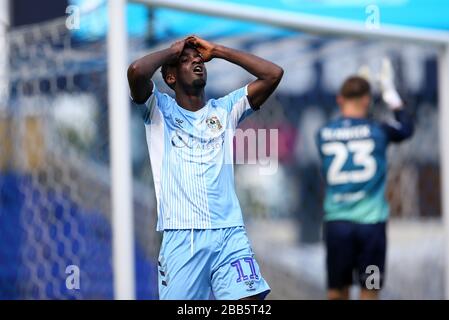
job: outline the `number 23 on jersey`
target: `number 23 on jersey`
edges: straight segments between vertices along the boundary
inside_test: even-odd
[[[330,165],[327,171],[327,181],[329,185],[335,185],[351,183],[362,183],[368,181],[375,175],[377,168],[377,164],[375,159],[372,154],[375,148],[375,142],[371,139],[366,139],[362,140],[354,140],[347,142],[332,142],[326,143],[321,146],[322,152],[325,156],[329,156],[333,157]],[[343,170],[349,159],[351,156],[354,167],[355,168]]]

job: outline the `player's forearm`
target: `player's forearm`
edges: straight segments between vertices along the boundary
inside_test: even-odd
[[[135,101],[139,103],[142,103],[146,101],[152,88],[152,85],[150,81],[157,69],[161,67],[165,63],[177,58],[177,52],[172,48],[169,48],[152,53],[137,60],[130,65],[128,69],[128,80],[132,96]]]
[[[410,137],[413,135],[414,129],[414,124],[413,120],[411,116],[407,111],[402,108],[395,111],[394,112],[395,119],[400,123],[400,131],[401,136],[405,139]]]
[[[279,84],[282,78],[284,72],[282,68],[275,64],[266,60],[248,53],[243,52],[222,46],[216,46],[213,51],[213,56],[216,58],[221,58],[240,66],[256,77],[257,79],[248,85],[248,99],[251,106],[255,110],[259,109],[268,98],[274,91]]]
[[[390,141],[397,143],[405,140],[409,138],[413,135],[414,131],[414,125],[412,117],[403,109],[394,111],[394,115],[397,123],[387,123],[383,124],[383,128],[384,128]]]
[[[213,54],[214,57],[223,59],[240,66],[259,79],[264,80],[279,81],[283,74],[283,69],[277,65],[271,62],[257,56],[237,50],[223,46],[219,45],[214,47]]]
[[[146,77],[147,79],[152,77],[156,70],[160,67],[165,63],[176,58],[178,53],[172,48],[167,48],[147,55],[137,60],[130,65],[128,72],[131,73],[131,76],[138,77]]]

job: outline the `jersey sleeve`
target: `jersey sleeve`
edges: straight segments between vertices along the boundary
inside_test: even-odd
[[[247,91],[248,85],[232,92],[229,94],[217,100],[216,101],[217,105],[225,109],[230,115],[230,119],[234,128],[248,116],[255,111],[252,109],[247,96],[248,92]]]
[[[152,92],[150,96],[147,101],[143,104],[136,104],[141,107],[142,117],[145,124],[151,124],[155,114],[155,111],[158,110],[165,116],[169,113],[172,106],[172,98],[166,94],[159,91],[155,83],[153,81],[153,87]],[[132,97],[130,95],[131,99],[132,101]]]
[[[414,124],[412,119],[410,115],[406,111],[402,110],[398,110],[394,112],[395,121],[392,121],[383,123],[382,127],[386,134],[389,142],[401,142],[409,138],[413,135],[414,131]]]
[[[323,128],[320,128],[315,134],[315,142],[316,148],[320,157],[322,158],[322,154],[321,145],[322,145],[321,134]]]

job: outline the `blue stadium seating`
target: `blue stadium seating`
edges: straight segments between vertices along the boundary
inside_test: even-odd
[[[31,273],[36,272],[38,277],[45,279],[53,278],[53,281],[43,281],[44,285],[45,297],[71,299],[77,298],[88,299],[113,299],[113,286],[111,234],[111,227],[109,222],[101,212],[88,212],[66,194],[57,194],[51,190],[44,194],[34,187],[29,176],[10,172],[0,174],[0,299],[30,299],[42,298],[42,288],[38,288],[34,281],[30,281]],[[157,299],[157,270],[155,262],[144,254],[144,252],[136,242],[136,291],[138,299]],[[81,274],[80,278],[81,288],[75,294],[66,288],[65,281],[66,274],[61,274],[61,265],[66,266],[74,263],[69,256],[77,256]],[[67,237],[67,241],[61,241],[61,231],[56,228],[58,222],[62,224],[62,234],[71,235],[73,225],[78,226],[78,237]],[[69,208],[71,223],[66,223],[62,214],[63,207]],[[38,224],[26,223],[37,213],[43,223]],[[24,207],[25,195],[31,195],[31,211]],[[51,241],[40,241],[44,233],[48,235]],[[44,256],[38,260],[36,250]],[[24,253],[27,261],[31,261],[32,265],[24,263]],[[47,199],[44,206],[40,198]],[[73,255],[67,255],[70,250]]]

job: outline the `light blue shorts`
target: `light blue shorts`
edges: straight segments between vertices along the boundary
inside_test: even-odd
[[[212,293],[217,300],[235,300],[256,295],[264,299],[271,289],[261,275],[259,267],[255,259],[244,227],[230,227],[232,228],[197,230],[164,230],[158,264],[159,286],[159,296],[161,300],[205,300],[210,298]]]

